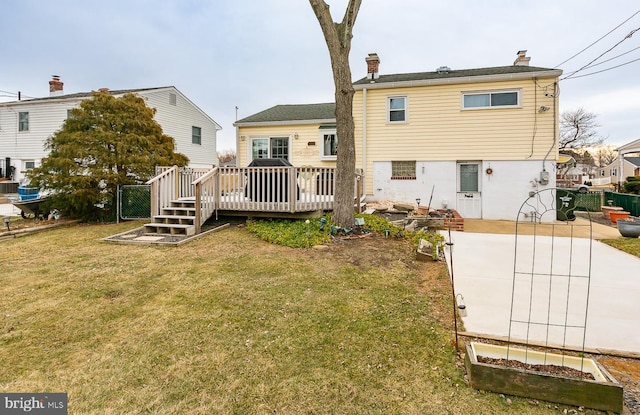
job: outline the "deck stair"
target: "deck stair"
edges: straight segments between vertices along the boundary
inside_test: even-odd
[[[195,200],[171,200],[170,206],[163,208],[160,214],[153,216],[151,223],[144,225],[144,232],[151,234],[165,234],[191,236],[196,233],[196,228],[195,221],[196,217]]]

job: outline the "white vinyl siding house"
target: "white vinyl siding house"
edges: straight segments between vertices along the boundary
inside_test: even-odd
[[[7,157],[15,170],[14,180],[22,180],[26,167],[39,165],[41,159],[47,155],[44,145],[47,138],[60,129],[70,113],[71,109],[78,107],[82,100],[90,98],[90,92],[77,94],[61,95],[44,98],[21,101],[0,103],[0,156],[4,176]],[[155,119],[161,126],[165,134],[175,138],[175,151],[184,154],[189,158],[191,167],[210,167],[217,164],[216,135],[221,128],[218,124],[174,87],[155,88],[120,91],[110,91],[116,97],[129,92],[138,94],[145,99],[147,106],[156,109]],[[193,144],[193,126],[199,126],[201,130],[201,144]],[[20,115],[27,112],[27,117]]]

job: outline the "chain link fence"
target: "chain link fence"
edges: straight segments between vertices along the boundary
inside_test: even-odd
[[[118,220],[150,219],[151,215],[151,189],[150,185],[123,185],[118,187]]]

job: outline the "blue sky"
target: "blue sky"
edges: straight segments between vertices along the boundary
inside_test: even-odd
[[[61,76],[66,94],[102,88],[121,89],[174,85],[223,127],[218,136],[218,151],[235,148],[235,116],[241,118],[278,104],[333,102],[333,84],[328,53],[318,24],[307,0],[103,0],[4,0],[0,20],[0,90],[32,97],[48,96],[48,82],[53,74]],[[374,51],[381,57],[380,74],[431,71],[443,65],[456,69],[511,65],[519,49],[527,49],[532,65],[553,68],[598,39],[640,10],[638,0],[565,0],[545,3],[527,0],[442,1],[422,0],[364,0],[354,30],[350,64],[355,81],[366,74],[365,56]],[[608,136],[608,144],[621,144],[640,138],[640,60],[599,74],[561,81],[560,111],[582,107],[598,115],[601,135]],[[640,31],[622,42],[631,31],[640,27],[640,13],[583,53],[559,67],[569,74],[620,42],[603,60],[631,51],[625,55],[579,74],[602,70],[640,58],[640,35]],[[335,20],[341,19],[347,0],[328,0]]]

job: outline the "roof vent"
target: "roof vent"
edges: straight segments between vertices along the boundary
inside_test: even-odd
[[[442,66],[438,67],[437,70],[436,70],[438,74],[446,74],[450,72],[451,70],[451,68],[447,66]]]

